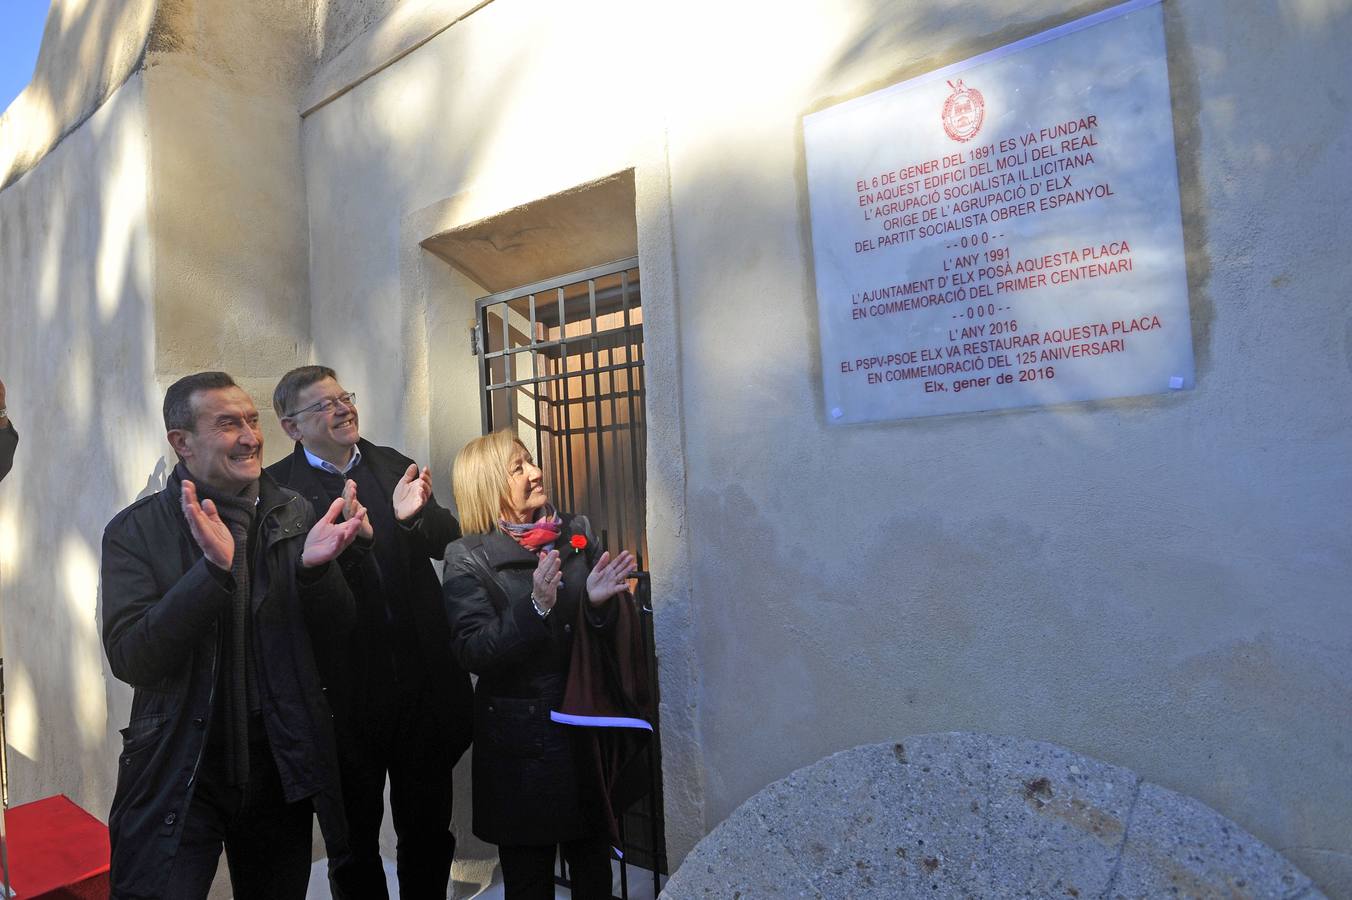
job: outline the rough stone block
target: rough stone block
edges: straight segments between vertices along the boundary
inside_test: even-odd
[[[769,832],[759,814],[744,804],[697,845],[698,860],[695,851],[669,880],[662,893],[663,898],[735,900],[760,900],[764,898],[803,898],[807,900],[826,900],[800,871],[794,854]]]
[[[1149,783],[1142,785],[1121,860],[1120,871],[1110,895],[1115,900],[1163,897],[1240,900],[1251,898],[1321,898],[1308,879],[1287,860],[1235,824],[1194,799]]]
[[[695,847],[663,892],[668,899],[786,897],[864,900],[905,900],[909,898],[1154,898],[1315,900],[1322,896],[1290,862],[1199,802],[1140,780],[1134,773],[1048,743],[951,732],[844,750],[793,773],[754,795]]]
[[[981,896],[996,897],[1100,897],[1110,883],[1121,850],[1138,778],[1130,771],[1076,754],[1055,745],[1004,738],[989,738],[992,774],[987,821],[989,840]]]

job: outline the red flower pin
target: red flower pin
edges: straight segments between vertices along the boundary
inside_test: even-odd
[[[587,539],[585,535],[581,534],[573,534],[570,539],[570,544],[576,553],[577,552],[581,551],[587,547]]]

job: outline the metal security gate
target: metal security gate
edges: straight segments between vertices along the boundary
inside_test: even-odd
[[[629,549],[638,560],[634,595],[638,604],[653,689],[658,689],[645,529],[645,450],[643,326],[638,260],[632,258],[478,299],[473,346],[478,355],[483,433],[508,427],[531,449],[545,476],[550,496],[561,509],[587,514],[605,550]],[[660,727],[656,728],[649,753],[650,792],[622,817],[621,897],[629,897],[628,865],[636,865],[653,872],[653,896],[666,869],[660,769]]]

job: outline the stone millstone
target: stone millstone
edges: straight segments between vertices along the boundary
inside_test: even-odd
[[[1199,801],[1141,780],[1135,773],[1049,744],[977,734],[951,733],[917,736],[899,742],[861,746],[829,756],[770,785],[746,801],[695,847],[664,889],[663,898],[811,898],[863,900],[910,898],[1123,898],[1157,898],[1313,900],[1324,896],[1289,861]]]

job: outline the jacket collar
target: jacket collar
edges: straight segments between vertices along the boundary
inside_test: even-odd
[[[297,493],[279,485],[266,470],[260,474],[259,511],[262,533],[267,535],[269,544],[278,539],[301,532],[304,525],[304,503]],[[161,495],[173,518],[184,532],[191,537],[191,532],[181,508],[181,477],[176,466],[166,480],[166,485]]]
[[[303,525],[304,505],[295,501],[301,499],[297,493],[278,484],[269,473],[265,471],[260,475],[259,508],[260,514],[266,524],[268,517],[275,517],[277,525],[283,528],[292,527],[298,528]]]
[[[316,469],[309,463],[305,449],[300,442],[296,442],[291,456],[288,461],[290,470],[285,476],[290,486],[303,495],[314,498],[322,495],[322,490],[316,474]],[[392,492],[395,484],[403,475],[403,471],[392,472],[378,448],[362,437],[356,446],[361,455],[361,463],[380,485],[385,494]]]
[[[296,442],[291,457],[286,461],[289,466],[289,471],[284,472],[283,476],[291,488],[304,496],[314,500],[317,508],[322,506],[321,502],[323,491],[316,471],[308,462],[304,448],[300,442]]]

